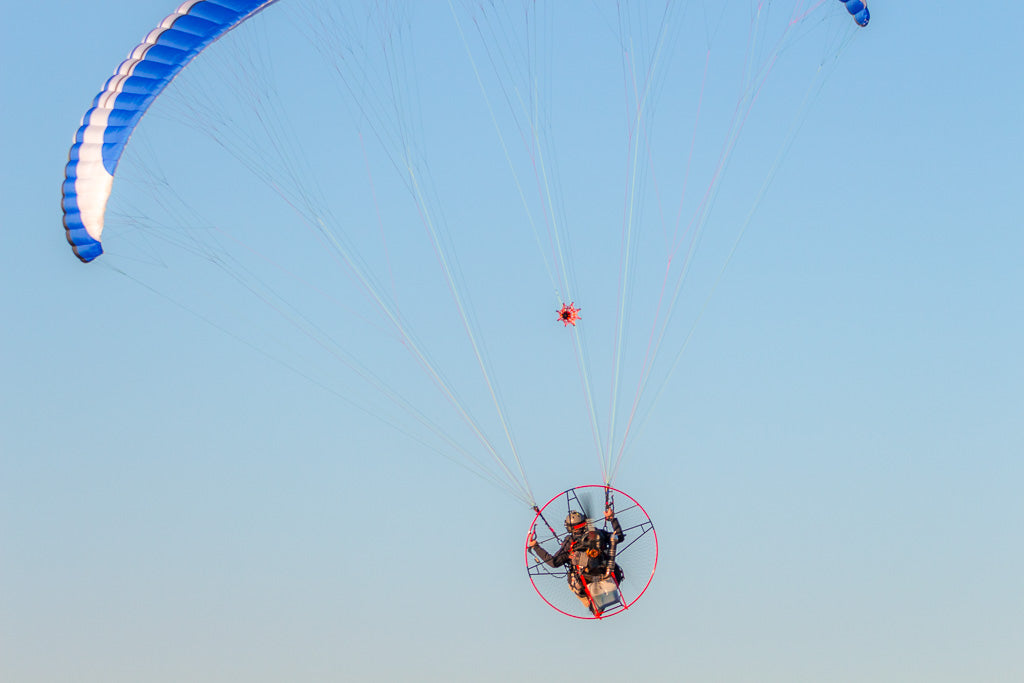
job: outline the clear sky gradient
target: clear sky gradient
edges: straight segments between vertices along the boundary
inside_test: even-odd
[[[352,407],[371,394],[331,393],[346,380],[311,359],[301,374],[284,367],[260,330],[235,337],[205,322],[206,306],[243,309],[232,296],[201,281],[187,309],[99,264],[79,264],[64,241],[60,204],[61,173],[78,119],[115,65],[175,4],[174,0],[6,3],[0,55],[3,91],[0,225],[3,230],[0,359],[0,680],[15,683],[209,681],[509,681],[552,676],[618,681],[1011,683],[1024,680],[1024,236],[1024,92],[1018,75],[1024,52],[1014,11],[1007,3],[872,2],[872,24],[855,35],[817,95],[641,435],[634,441],[614,483],[644,504],[656,524],[662,555],[648,593],[629,612],[601,622],[579,622],[554,613],[535,596],[523,568],[523,539],[532,514],[520,501]],[[469,288],[499,372],[514,380],[505,386],[530,485],[540,503],[572,485],[599,483],[600,473],[580,404],[553,400],[580,383],[563,334],[551,353],[533,351],[560,329],[548,291],[538,286],[543,323],[526,326],[535,302],[508,285]],[[446,206],[448,225],[508,220],[480,174],[459,174],[477,159],[468,148],[436,156],[438,192],[464,196]],[[521,285],[534,273],[485,240],[463,246],[467,282],[490,274]],[[588,141],[585,117],[567,134],[561,168],[567,197],[583,196],[589,169],[571,164]],[[251,188],[227,199],[199,188],[190,202],[221,220],[265,191]],[[408,307],[426,341],[444,339],[450,321],[424,300]],[[167,146],[168,171],[213,153],[209,141]],[[775,103],[767,96],[741,140],[762,160],[759,134]],[[336,113],[326,106],[310,114],[314,164],[320,132],[328,136]],[[161,157],[160,118],[144,119],[138,137]],[[707,260],[694,262],[714,275],[726,259],[709,236]],[[293,85],[315,101],[321,83],[295,69]],[[716,216],[744,215],[724,184]],[[405,390],[431,409],[428,384],[411,376]],[[600,257],[581,250],[578,276],[584,285]],[[600,326],[601,300],[582,304],[584,325]],[[362,171],[336,193],[360,194]],[[726,174],[742,185],[747,167],[737,161]],[[423,89],[425,131],[435,102]],[[284,222],[280,209],[267,209],[263,222]],[[446,147],[427,134],[425,147]]]

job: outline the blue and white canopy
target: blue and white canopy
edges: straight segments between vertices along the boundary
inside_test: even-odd
[[[92,261],[103,252],[100,240],[104,223],[104,213],[112,188],[114,174],[125,145],[139,121],[153,101],[182,69],[206,47],[236,26],[278,0],[189,0],[159,23],[117,68],[84,116],[69,153],[62,203],[67,238],[78,258],[84,262]]]
[[[846,7],[851,16],[853,16],[854,20],[859,26],[864,27],[868,25],[870,18],[870,14],[868,9],[862,0],[840,0]]]

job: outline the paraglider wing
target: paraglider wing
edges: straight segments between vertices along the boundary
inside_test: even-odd
[[[142,116],[153,101],[191,60],[215,40],[277,0],[189,0],[161,22],[129,55],[106,83],[83,118],[70,151],[63,188],[62,206],[67,239],[79,259],[84,262],[92,261],[103,252],[101,241],[106,205],[112,189],[113,177],[124,147]]]
[[[868,25],[870,18],[870,14],[868,9],[862,0],[840,0],[846,7],[849,13],[853,16],[854,20],[859,26],[864,27]]]

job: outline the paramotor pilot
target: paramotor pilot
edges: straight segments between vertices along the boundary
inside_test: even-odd
[[[618,588],[623,576],[623,570],[615,561],[616,546],[626,538],[612,508],[607,507],[603,516],[611,525],[613,532],[593,527],[582,513],[572,509],[564,520],[568,535],[557,552],[553,556],[537,542],[535,532],[528,538],[528,547],[539,559],[552,567],[560,567],[568,564],[567,579],[570,589],[595,616],[600,616],[603,611],[621,601]]]

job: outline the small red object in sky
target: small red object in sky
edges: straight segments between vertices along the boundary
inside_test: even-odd
[[[563,304],[562,308],[558,311],[558,320],[562,322],[564,327],[571,325],[575,326],[577,320],[581,318],[579,314],[581,309],[575,307],[573,301],[569,304]]]

